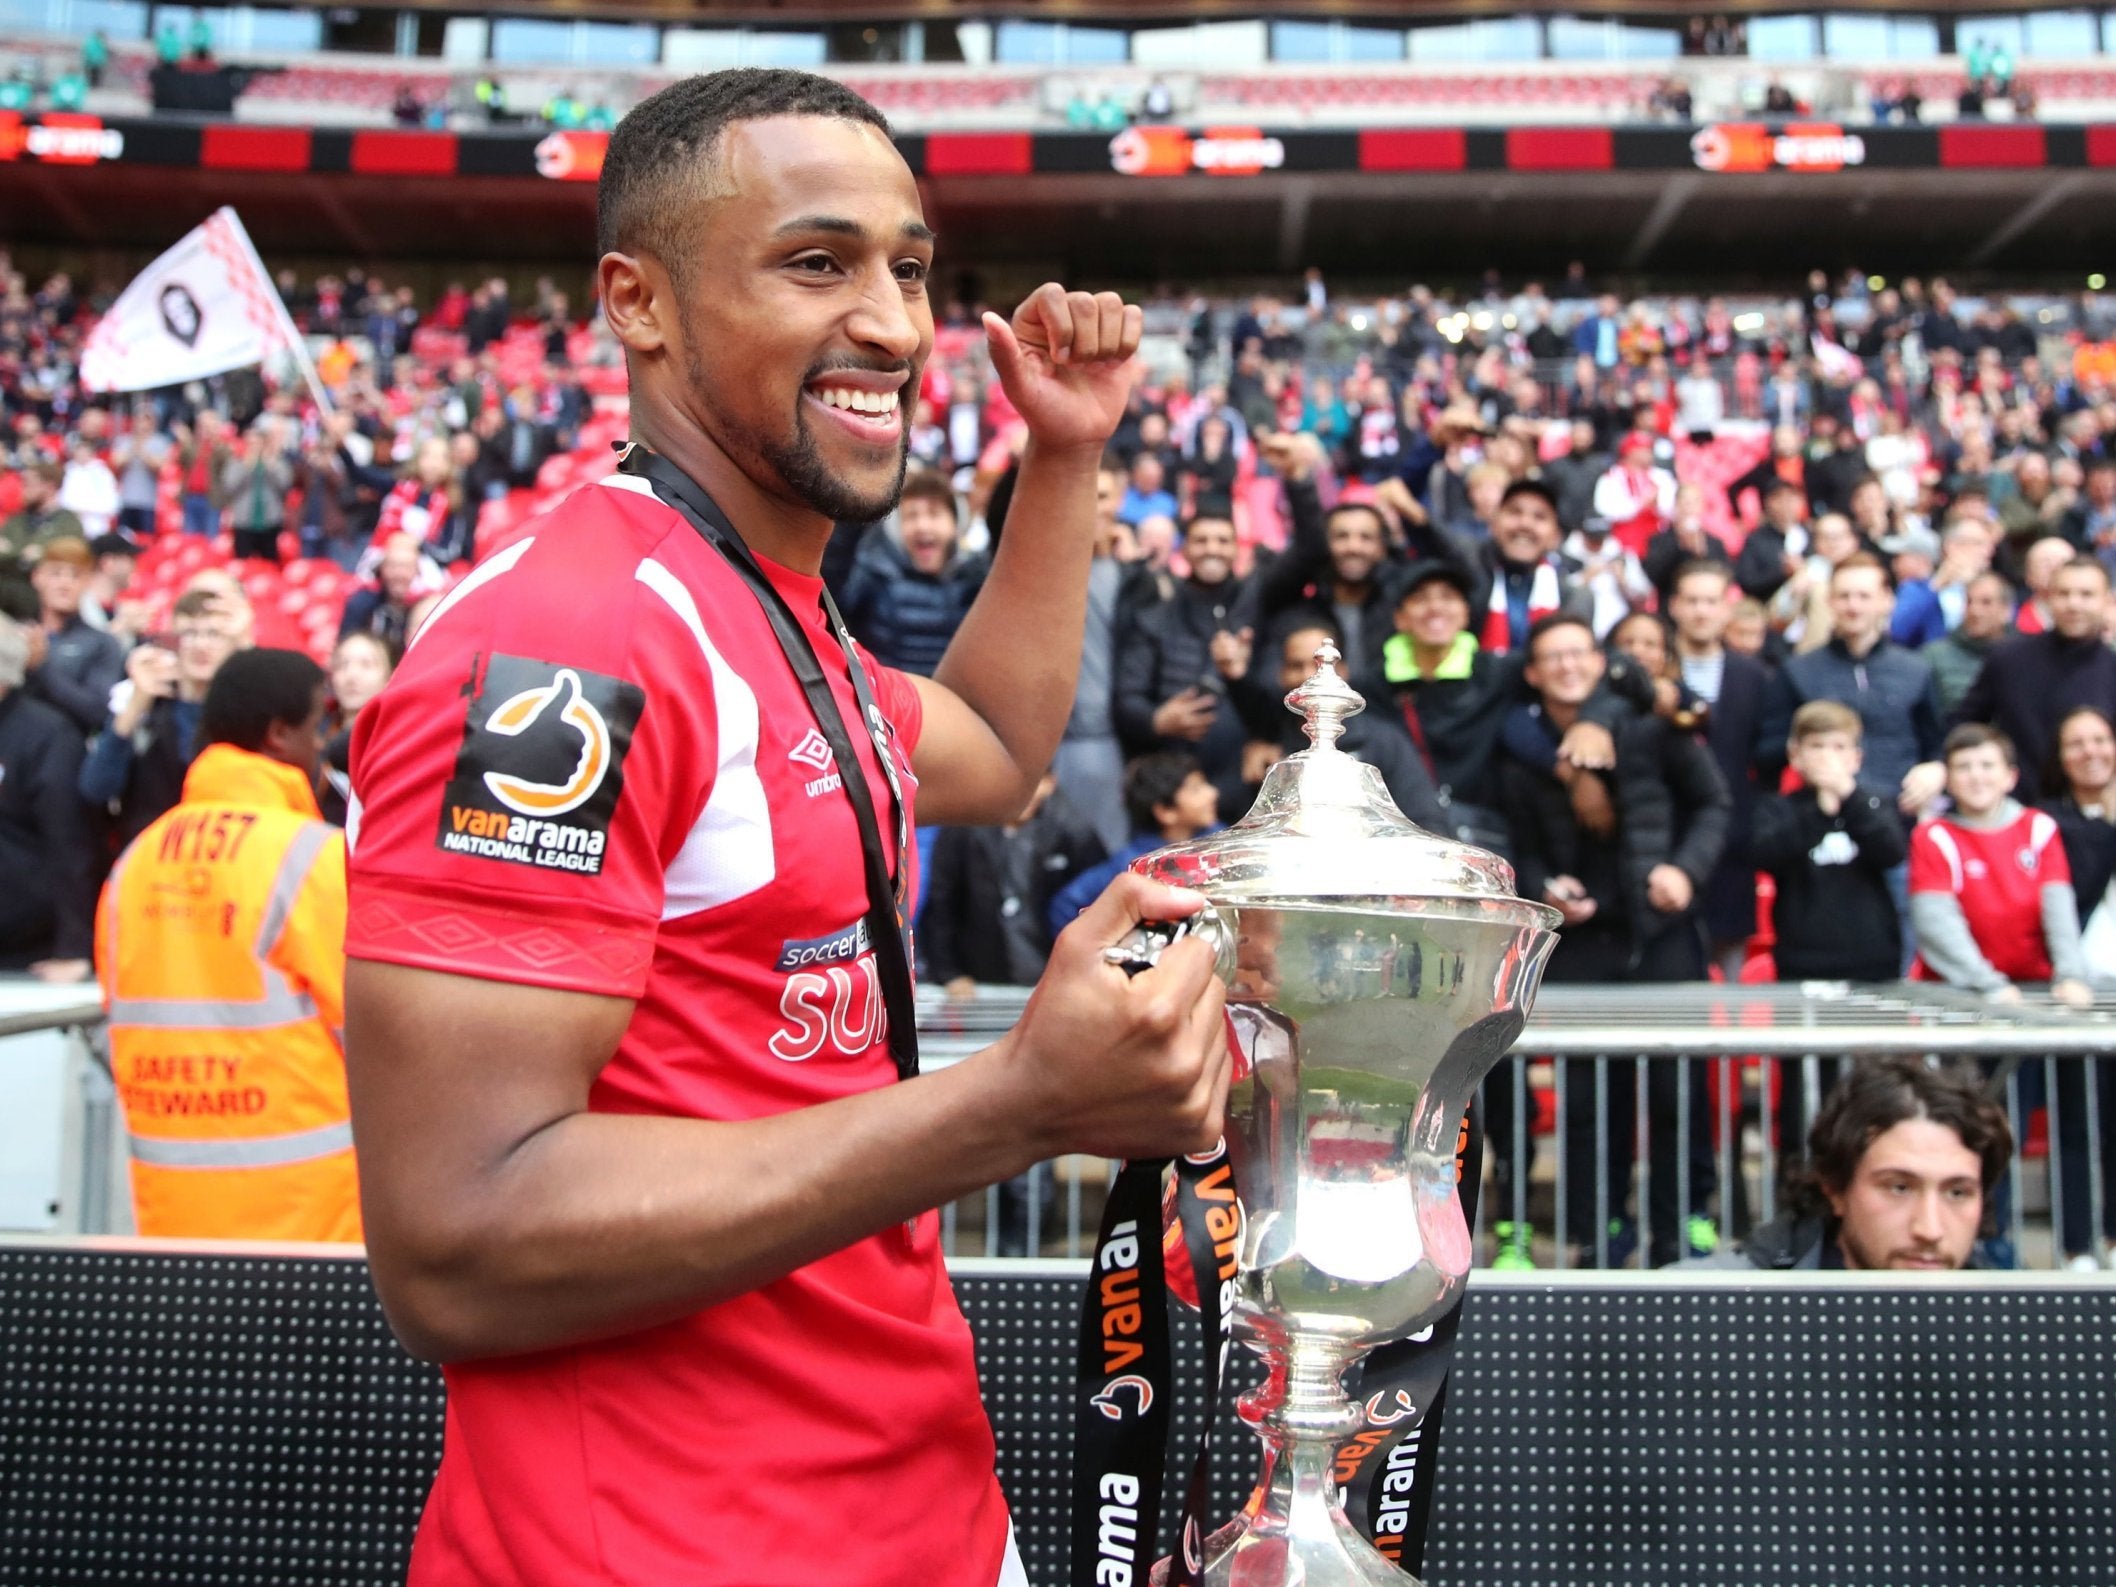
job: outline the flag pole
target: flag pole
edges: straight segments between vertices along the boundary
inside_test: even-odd
[[[225,216],[233,233],[269,295],[281,333],[322,413],[328,415],[334,411],[333,405],[310,357],[304,340],[280,297],[274,280],[266,269],[238,215],[232,206],[222,206],[218,213]]]

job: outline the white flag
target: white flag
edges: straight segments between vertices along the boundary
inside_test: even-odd
[[[84,344],[80,373],[85,388],[96,391],[134,391],[162,387],[262,363],[279,348],[302,355],[292,323],[235,212],[224,206],[161,256],[127,287]]]

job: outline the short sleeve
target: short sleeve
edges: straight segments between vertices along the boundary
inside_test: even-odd
[[[2053,817],[2042,811],[2030,812],[2030,844],[2037,857],[2037,874],[2041,885],[2072,884],[2073,878],[2065,845],[2059,839],[2059,830]],[[2087,905],[2090,910],[2095,900]]]
[[[643,993],[663,909],[666,868],[711,792],[716,740],[712,689],[699,648],[664,601],[647,593],[615,545],[559,534],[579,555],[537,537],[486,563],[419,636],[387,690],[361,713],[353,745],[348,956],[497,980],[633,998]]]
[[[1909,845],[1908,891],[1912,894],[1925,893],[1955,894],[1958,890],[1946,853],[1941,848],[1938,823],[1928,822],[1913,829]]]

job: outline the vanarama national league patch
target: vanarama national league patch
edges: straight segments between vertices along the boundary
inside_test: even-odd
[[[601,873],[610,822],[622,789],[622,764],[644,704],[643,690],[632,684],[577,667],[498,654],[486,658],[470,705],[454,770],[442,802],[436,846],[449,853],[588,875]]]

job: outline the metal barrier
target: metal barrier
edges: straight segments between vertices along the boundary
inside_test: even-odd
[[[1481,1262],[1497,1254],[1496,1224],[1513,1224],[1521,1253],[1550,1268],[1627,1266],[1636,1231],[1649,1225],[1655,1173],[1691,1163],[1696,1131],[1711,1133],[1710,1175],[1676,1172],[1671,1228],[1686,1249],[1691,1217],[1710,1218],[1717,1236],[1731,1238],[1774,1215],[1788,1152],[1799,1155],[1805,1130],[1841,1060],[1889,1051],[1973,1059],[1985,1065],[2015,1121],[2016,1157],[2001,1206],[2013,1258],[2026,1265],[2054,1266],[2075,1252],[2096,1253],[2116,1228],[2116,1141],[2116,1020],[2116,999],[2077,1013],[2035,994],[2009,1007],[1928,983],[1812,983],[1759,985],[1547,986],[1515,1054],[1486,1083],[1487,1112],[1525,1122],[1487,1153],[1493,1186],[1482,1199],[1477,1234]],[[952,1257],[1085,1256],[1116,1164],[1072,1156],[943,1208],[943,1241]],[[77,1168],[68,1225],[95,1234],[125,1228],[123,1196],[112,1196],[116,1112],[107,1072],[81,1064],[72,1161]],[[1018,1022],[1028,989],[983,986],[965,1000],[920,986],[917,1006],[926,1067],[942,1068],[987,1046]],[[103,1015],[93,990],[0,981],[0,1038],[52,1029],[94,1030]],[[1547,1152],[1536,1149],[1544,1097],[1556,1122]],[[2028,1126],[2040,1104],[2046,1150],[2031,1154]],[[1622,1190],[1630,1187],[1640,1215],[1627,1226]],[[1574,1201],[1586,1185],[1595,1202],[1591,1221]],[[1580,1138],[1591,1142],[1592,1166],[1573,1162]],[[1568,1145],[1565,1119],[1592,1115]],[[1522,1225],[1558,1234],[1522,1242]],[[1614,1110],[1629,1095],[1628,1129]],[[1579,1086],[1591,1087],[1591,1105],[1574,1099]]]
[[[2116,1158],[2102,1132],[2116,1125],[2116,1035],[2116,999],[2076,1012],[2032,991],[2019,1005],[2000,1005],[1932,983],[1697,984],[1546,987],[1517,1049],[1486,1081],[1487,1124],[1521,1119],[1525,1128],[1495,1129],[1477,1230],[1480,1262],[1496,1255],[1498,1223],[1557,1231],[1557,1238],[1521,1243],[1521,1253],[1551,1268],[1628,1266],[1632,1243],[1650,1260],[1649,1223],[1667,1227],[1675,1258],[1690,1253],[1691,1217],[1709,1219],[1713,1238],[1733,1238],[1775,1215],[1787,1160],[1804,1156],[1804,1135],[1843,1060],[1893,1051],[1980,1062],[2014,1118],[2016,1154],[1999,1206],[2012,1261],[2051,1267],[2073,1252],[2098,1253],[2116,1215],[2109,1184]],[[1072,1157],[943,1209],[943,1237],[954,1256],[1085,1255],[1115,1164]],[[1025,988],[983,987],[960,1001],[920,988],[921,1038],[928,1068],[962,1060],[1013,1027],[1028,996]],[[1694,1167],[1698,1131],[1710,1133],[1710,1173],[1675,1171],[1671,1218],[1649,1219],[1657,1172]],[[2047,1121],[2047,1151],[2031,1153],[2028,1127],[2039,1104]],[[1555,1122],[1547,1153],[1536,1150],[1544,1097]],[[1624,1188],[1631,1188],[1639,1216],[1626,1213]],[[1593,1163],[1573,1162],[1584,1138]],[[1592,1219],[1574,1197],[1593,1195]],[[2005,1263],[2007,1245],[1986,1252]]]

